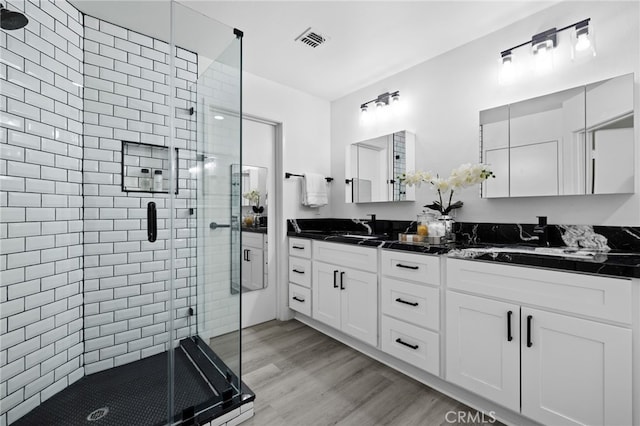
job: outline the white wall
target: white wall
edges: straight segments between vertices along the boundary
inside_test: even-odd
[[[282,139],[282,155],[275,158],[281,157],[280,171],[276,163],[275,178],[275,193],[281,197],[279,201],[270,197],[270,207],[274,208],[274,203],[278,203],[277,207],[282,215],[270,217],[270,222],[279,216],[280,233],[271,237],[275,240],[270,242],[270,246],[279,253],[277,282],[278,288],[278,319],[287,319],[290,315],[287,307],[287,271],[286,218],[305,218],[328,217],[332,211],[331,205],[315,209],[303,207],[300,202],[300,178],[284,179],[284,172],[298,173],[313,172],[331,176],[332,170],[330,163],[330,106],[329,102],[294,89],[245,72],[243,76],[243,113],[276,122],[281,123]],[[330,195],[339,186],[337,178],[330,186]],[[341,193],[340,203],[344,198],[344,193]],[[345,153],[343,147],[339,153]]]
[[[344,203],[344,156],[345,145],[402,129],[416,132],[416,168],[445,174],[462,163],[479,161],[479,111],[635,71],[636,125],[640,122],[638,105],[639,41],[639,4],[635,2],[609,2],[563,2],[510,26],[339,99],[331,104],[331,173],[335,180],[331,195],[331,215],[335,217],[361,217],[367,213],[377,213],[381,219],[413,219],[426,203],[434,200],[434,194],[425,185],[416,192],[416,202],[356,205]],[[551,223],[618,225],[640,226],[640,194],[615,195],[540,197],[509,199],[479,199],[479,190],[471,188],[455,195],[466,204],[458,213],[458,220],[467,221],[534,223],[536,215],[547,215]],[[510,85],[498,85],[499,53],[530,38],[534,34],[552,27],[561,27],[587,18],[591,18],[596,31],[597,56],[591,59],[572,62],[569,55],[568,31],[562,32],[555,53],[554,69],[546,75],[537,75],[531,69]],[[395,116],[370,121],[368,125],[361,124],[359,105],[383,92],[400,90],[403,111]],[[514,51],[530,61],[527,46]],[[636,127],[636,171],[639,163],[638,131]],[[636,173],[636,188],[640,188],[640,173]]]

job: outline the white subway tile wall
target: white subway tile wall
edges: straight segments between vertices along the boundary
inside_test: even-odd
[[[81,182],[83,100],[80,86],[83,69],[82,41],[83,35],[82,16],[65,2],[34,2],[12,1],[9,8],[27,12],[30,24],[23,30],[2,32],[0,51],[1,74],[0,147],[1,190],[0,209],[1,234],[0,265],[0,425],[10,424],[51,396],[84,376],[82,321],[83,287],[82,193]]]
[[[169,129],[169,45],[98,19],[86,16],[85,65],[94,75],[85,75],[85,105],[92,122],[85,121],[85,155],[83,165],[85,204],[85,264],[84,311],[85,341],[85,373],[89,374],[143,358],[167,350],[169,346],[168,302],[169,298],[169,194],[161,194],[122,192],[121,183],[122,141],[142,142],[169,147],[168,132],[158,133],[155,124]],[[175,145],[179,150],[179,192],[175,200],[175,232],[173,239],[176,250],[176,274],[174,299],[176,340],[195,332],[195,318],[188,315],[189,306],[195,308],[195,215],[189,215],[189,209],[195,201],[195,178],[191,178],[188,170],[195,161],[195,116],[190,116],[187,109],[193,105],[191,87],[196,82],[197,74],[186,69],[197,65],[197,56],[178,47],[177,56],[188,56],[191,60],[178,63],[176,85],[188,89],[183,96],[176,96],[175,124],[184,137],[175,139]],[[129,147],[127,158],[128,173],[137,175],[135,167],[168,168],[167,164],[136,163],[135,151],[147,156],[151,148],[133,145]],[[158,238],[153,244],[147,241],[146,207],[151,200],[157,204]],[[161,152],[167,157],[168,153],[165,147]],[[169,183],[166,175],[165,183],[167,191]],[[138,60],[141,53],[145,60]]]
[[[86,374],[127,363],[166,350],[170,344],[168,334],[169,202],[166,194],[126,194],[120,190],[121,138],[168,147],[169,45],[82,14],[65,1],[8,1],[10,8],[27,13],[30,22],[24,30],[0,33],[0,190],[0,304],[0,426],[8,425]],[[175,316],[176,340],[195,332],[195,317],[189,318],[187,309],[195,304],[195,217],[188,214],[194,200],[196,183],[187,170],[195,164],[195,120],[186,111],[192,104],[191,86],[197,76],[197,55],[177,48],[177,90],[175,118],[180,152],[179,173],[179,195],[175,201],[176,249]],[[152,244],[146,240],[146,205],[150,200],[158,204],[158,240]]]

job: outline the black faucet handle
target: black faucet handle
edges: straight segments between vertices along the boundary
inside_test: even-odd
[[[538,226],[547,226],[547,217],[545,216],[537,216],[538,220]]]

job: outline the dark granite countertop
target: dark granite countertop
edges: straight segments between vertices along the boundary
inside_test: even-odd
[[[578,259],[553,256],[537,253],[511,253],[507,252],[485,253],[466,259],[475,261],[496,262],[571,272],[629,278],[640,278],[640,253],[619,252],[614,250],[607,253],[600,254],[594,259]],[[460,258],[453,253],[449,253],[450,258]]]
[[[463,243],[444,245],[431,245],[416,243],[408,243],[392,240],[385,236],[371,239],[362,239],[344,236],[344,231],[329,232],[320,230],[303,230],[299,232],[289,231],[287,236],[371,247],[437,255],[447,255],[453,258],[461,258],[476,261],[487,261],[573,272],[603,275],[617,277],[640,278],[640,253],[620,250],[614,250],[600,254],[593,259],[582,259],[559,257],[534,252],[526,253],[500,252],[499,247],[509,247],[508,245],[494,244],[473,244]],[[498,247],[497,252],[487,253],[473,253],[473,248],[487,248],[490,247]]]
[[[267,227],[244,227],[244,225],[241,229],[242,232],[249,232],[254,233],[267,234]]]

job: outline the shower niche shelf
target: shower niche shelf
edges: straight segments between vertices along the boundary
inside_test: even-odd
[[[170,186],[169,180],[170,168],[170,161],[169,148],[161,146],[138,142],[126,141],[122,140],[121,169],[122,192],[154,193],[163,193],[168,194]],[[178,194],[178,164],[179,150],[175,147],[174,166],[172,169],[176,171],[175,182],[175,194]],[[156,179],[157,174],[161,174],[162,178],[162,186],[158,185],[160,180]]]

